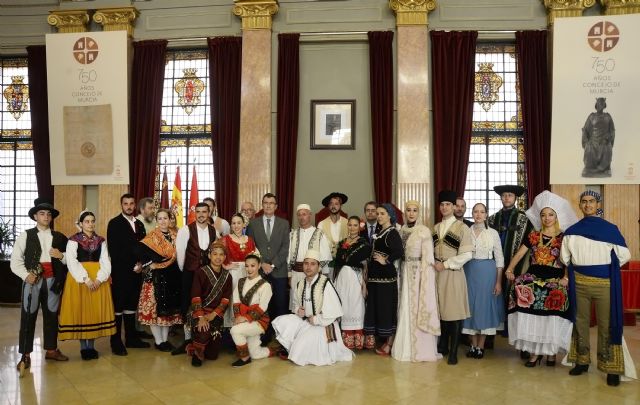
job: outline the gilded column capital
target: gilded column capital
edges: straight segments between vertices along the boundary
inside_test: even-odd
[[[608,15],[618,15],[633,14],[640,13],[640,0],[599,0],[604,10],[603,14]]]
[[[593,6],[596,0],[543,0],[543,4],[547,10],[548,22],[548,26],[552,27],[556,18],[567,17],[581,17],[585,9]]]
[[[59,33],[87,32],[87,25],[89,21],[89,14],[87,10],[70,10],[68,11],[50,11],[47,20],[48,24],[56,27]]]
[[[133,37],[134,25],[139,13],[135,7],[124,7],[120,8],[97,9],[93,16],[93,21],[103,26],[103,31],[113,31],[126,30],[129,37]]]
[[[389,0],[389,6],[396,14],[396,26],[411,25],[428,25],[428,13],[436,8],[436,0]]]
[[[243,30],[250,29],[271,29],[272,25],[272,16],[278,12],[279,8],[277,0],[234,0],[234,5],[232,10],[233,14],[241,18]]]

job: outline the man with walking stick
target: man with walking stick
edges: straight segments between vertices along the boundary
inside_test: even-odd
[[[19,336],[19,352],[22,356],[17,366],[21,378],[32,363],[30,355],[33,349],[33,343],[38,309],[42,305],[43,323],[43,347],[46,351],[45,360],[67,361],[68,357],[61,353],[57,345],[58,323],[58,312],[61,294],[67,272],[64,256],[67,240],[63,234],[50,229],[50,222],[59,215],[59,211],[55,209],[50,201],[44,198],[37,198],[34,202],[34,207],[29,210],[28,216],[36,222],[36,226],[23,232],[17,239],[14,245],[10,265],[12,271],[24,281],[22,289],[21,318]]]

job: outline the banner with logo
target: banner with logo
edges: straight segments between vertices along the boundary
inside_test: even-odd
[[[52,185],[91,184],[129,184],[128,149],[128,45],[126,31],[109,32],[92,32],[46,35],[48,98],[51,168]]]
[[[640,14],[632,15],[561,18],[556,19],[554,24],[553,63],[553,92],[550,182],[554,184],[640,184],[640,179],[640,95],[640,81],[637,76],[640,63],[640,48],[637,41],[640,36]]]

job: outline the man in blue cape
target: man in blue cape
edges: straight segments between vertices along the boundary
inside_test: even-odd
[[[569,268],[570,286],[570,303],[575,315],[575,323],[571,347],[567,360],[575,365],[569,374],[575,376],[588,371],[590,360],[590,344],[589,333],[591,304],[594,299],[598,325],[597,358],[597,368],[607,374],[607,385],[619,386],[620,376],[635,376],[635,369],[629,355],[625,355],[626,348],[622,337],[623,321],[622,295],[620,266],[629,261],[630,252],[622,235],[617,227],[599,216],[602,212],[599,208],[601,198],[599,194],[588,189],[580,195],[580,208],[584,215],[583,219],[566,230],[561,249],[562,260]]]

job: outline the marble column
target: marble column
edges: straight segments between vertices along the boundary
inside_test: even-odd
[[[430,118],[429,114],[430,98],[428,78],[430,57],[429,52],[427,14],[437,6],[435,0],[414,1],[410,0],[390,0],[389,6],[396,14],[397,36],[396,40],[397,58],[397,124],[395,200],[398,207],[404,211],[404,203],[408,200],[418,200],[422,205],[422,217],[424,222],[431,225],[433,221],[433,199],[431,175],[432,160]]]
[[[271,38],[272,17],[278,10],[277,0],[234,0],[233,13],[242,19],[242,67],[240,135],[238,202],[249,201],[255,204],[259,211],[262,195],[273,190],[271,182],[272,166],[271,86],[271,71],[272,43]]]

